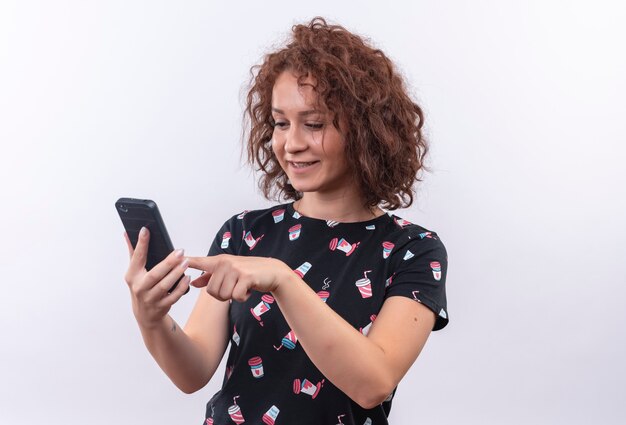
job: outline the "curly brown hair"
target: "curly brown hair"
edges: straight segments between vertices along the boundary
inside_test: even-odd
[[[299,199],[303,196],[291,186],[272,149],[272,138],[274,123],[271,112],[272,90],[277,77],[285,70],[292,71],[301,82],[309,75],[316,81],[315,90],[318,96],[318,102],[333,115],[333,125],[339,129],[339,121],[350,123],[344,130],[346,157],[364,197],[364,206],[369,208],[377,206],[391,210],[410,206],[414,199],[414,183],[423,181],[417,174],[422,169],[429,170],[423,163],[429,148],[422,134],[423,110],[409,97],[403,80],[388,57],[380,50],[370,46],[360,37],[337,25],[329,25],[323,17],[315,17],[307,24],[293,25],[291,41],[280,50],[265,55],[263,63],[250,68],[251,77],[244,114],[243,140],[247,145],[247,162],[263,174],[258,185],[267,199]]]

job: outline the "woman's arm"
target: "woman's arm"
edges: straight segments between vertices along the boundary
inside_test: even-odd
[[[188,290],[189,276],[183,277],[174,291],[169,290],[188,266],[182,255],[182,250],[175,251],[149,271],[145,270],[149,240],[149,233],[146,228],[141,230],[136,248],[132,247],[127,235],[125,235],[130,257],[130,263],[125,278],[130,290],[133,312],[138,323],[145,345],[157,363],[177,387],[187,393],[191,393],[203,387],[213,375],[223,355],[227,345],[228,303],[220,302],[202,291],[187,324],[184,332],[167,313],[171,307]]]
[[[435,315],[431,310],[415,301],[404,297],[392,297],[385,301],[367,336],[360,333],[322,301],[312,289],[282,261],[270,258],[219,255],[211,257],[189,257],[189,266],[206,271],[204,275],[190,283],[195,286],[207,286],[207,292],[216,299],[244,301],[249,297],[251,291],[272,292],[285,318],[307,354],[319,370],[336,386],[362,407],[371,408],[381,403],[393,390],[418,356],[434,325]]]
[[[205,291],[201,291],[183,331],[169,315],[165,316],[156,326],[148,328],[140,326],[140,328],[145,345],[159,366],[179,389],[185,393],[190,394],[204,387],[213,376],[225,352],[228,342],[227,316],[228,312],[228,302],[222,302],[210,297]]]
[[[434,325],[435,315],[431,310],[416,301],[403,297],[392,297],[385,301],[367,336],[363,335],[323,302],[319,297],[299,276],[292,273],[283,279],[273,294],[286,320],[296,335],[303,348],[312,361],[329,380],[363,408],[371,408],[381,403],[394,389],[416,359],[423,347]]]

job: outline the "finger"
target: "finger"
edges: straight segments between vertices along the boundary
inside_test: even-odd
[[[220,298],[219,294],[222,283],[224,278],[223,271],[217,270],[211,277],[206,287],[206,290],[208,294],[221,301],[225,301],[227,299]]]
[[[220,287],[219,292],[219,299],[226,300],[233,298],[233,290],[238,282],[238,273],[234,272],[235,271],[231,271],[226,274]]]
[[[187,260],[185,259],[178,258],[178,263],[161,279],[158,282],[153,288],[151,292],[150,297],[154,297],[160,299],[167,295],[171,289],[181,276],[186,271],[188,267]]]
[[[193,269],[201,270],[207,272],[212,273],[215,269],[217,265],[223,258],[226,254],[220,254],[214,256],[206,257],[187,257],[189,261],[189,267]]]
[[[186,293],[190,283],[191,279],[188,275],[185,275],[179,282],[176,288],[169,294],[163,298],[162,303],[163,305],[168,307],[174,304]]]
[[[130,263],[129,270],[136,272],[140,271],[144,269],[146,264],[150,236],[149,231],[146,227],[142,227],[139,233],[137,243],[135,247],[133,255]]]
[[[209,273],[202,273],[199,277],[190,282],[190,285],[198,288],[207,286],[208,283],[212,275]]]
[[[181,264],[186,259],[183,257],[184,251],[183,249],[178,249],[173,251],[164,259],[157,264],[147,273],[145,281],[148,288],[152,288],[165,278],[173,269]],[[175,280],[179,277],[183,273],[179,273]]]
[[[240,283],[236,284],[232,291],[232,299],[233,299],[239,302],[244,302],[250,297],[251,293],[250,289],[248,285],[242,282],[238,282]]]
[[[134,248],[133,248],[129,238],[127,232],[124,232],[124,236],[127,246],[129,253],[129,257],[131,260],[134,252]]]

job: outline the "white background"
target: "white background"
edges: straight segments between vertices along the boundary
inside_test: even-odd
[[[89,1],[1,1],[0,6],[0,239],[2,294],[0,301],[0,424],[201,424],[207,400],[219,389],[223,368],[206,388],[190,396],[176,390],[145,349],[131,311],[128,289],[123,280],[128,258],[114,201],[123,195],[157,200],[175,245],[191,255],[204,255],[221,224],[235,212],[272,205],[257,193],[254,175],[239,161],[242,103],[250,67],[289,33],[291,25],[321,15],[369,38],[396,62],[426,113],[433,173],[426,175],[413,208],[396,213],[439,233],[449,254],[448,294],[451,325],[432,335],[424,351],[400,385],[390,418],[392,424],[617,424],[626,422],[625,394],[626,199],[626,108],[625,9],[620,2],[529,1],[359,2],[321,1],[300,6],[293,2],[237,2]],[[183,325],[196,297],[195,290],[173,307],[172,316]]]

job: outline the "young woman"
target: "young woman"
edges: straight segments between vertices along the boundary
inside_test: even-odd
[[[241,212],[229,218],[218,232],[207,257],[185,257],[179,249],[147,273],[144,267],[149,236],[144,228],[134,251],[129,243],[131,259],[126,279],[132,293],[133,309],[148,349],[172,382],[188,394],[203,388],[214,374],[229,344],[230,348],[222,389],[207,403],[206,424],[386,424],[395,389],[424,346],[431,331],[443,328],[448,322],[445,290],[447,251],[436,233],[381,209],[391,210],[412,205],[413,187],[428,149],[421,132],[423,117],[421,110],[407,95],[404,83],[387,57],[345,29],[315,17],[308,25],[295,25],[290,43],[265,57],[264,63],[254,69],[246,110],[250,124],[247,136],[249,161],[264,173],[259,184],[267,198],[277,194],[290,201],[267,209]],[[167,312],[191,285],[203,288],[184,329],[180,329]],[[192,282],[186,276],[171,294],[167,291],[188,266],[206,272]]]

